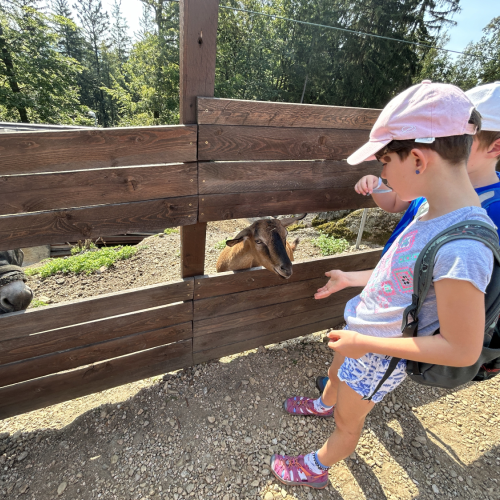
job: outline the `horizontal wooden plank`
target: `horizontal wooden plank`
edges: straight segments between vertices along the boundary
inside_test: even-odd
[[[6,314],[0,316],[0,341],[28,336],[38,332],[42,332],[128,313],[135,311],[140,311],[185,300],[193,300],[193,277],[175,282],[164,283],[87,298],[25,311]]]
[[[264,321],[257,321],[248,325],[227,330],[220,331],[197,337],[193,337],[193,352],[200,352],[205,350],[245,341],[245,340],[262,336],[263,335],[290,329],[312,323],[334,318],[338,318],[344,310],[346,302],[314,310],[314,314],[307,313],[301,314],[285,315],[279,318],[271,319]],[[336,323],[332,322],[328,326],[333,327]],[[284,310],[287,306],[283,304]]]
[[[124,166],[196,161],[196,151],[197,129],[196,125],[166,126],[75,130],[11,133],[0,135],[0,175],[75,170]]]
[[[301,326],[280,331],[234,343],[208,349],[199,352],[193,353],[193,363],[197,364],[205,362],[234,354],[258,347],[262,345],[267,345],[306,335],[324,330],[330,327],[334,326],[343,321],[343,315],[326,319],[322,321],[312,323]]]
[[[270,287],[257,289],[224,295],[195,301],[194,304],[194,319],[195,321],[207,318],[215,317],[274,304],[282,303],[303,298],[312,297],[317,289],[325,285],[325,277],[321,277],[304,281],[295,282],[275,287]]]
[[[379,109],[345,107],[333,106],[271,102],[198,97],[198,124],[239,125],[253,126],[286,127],[335,128],[342,128],[371,130],[380,113]]]
[[[0,419],[30,411],[121,385],[193,365],[192,350],[192,340],[188,339],[169,345],[158,347],[106,361],[68,372],[52,375],[5,387],[0,389]]]
[[[192,338],[192,322],[182,324],[156,330],[137,333],[111,340],[81,347],[63,352],[59,352],[32,358],[5,365],[0,365],[0,386],[5,386],[59,372],[76,368],[93,363],[171,343]]]
[[[352,187],[332,188],[313,190],[281,191],[268,191],[244,193],[201,195],[199,201],[199,222],[233,219],[247,217],[255,217],[305,212],[310,213],[346,209],[355,209],[376,207],[372,197],[357,194]]]
[[[143,167],[127,167],[54,173],[0,176],[0,215],[94,205],[108,204],[173,197],[181,197],[197,194],[197,163],[159,165]]]
[[[299,190],[310,190],[314,189],[323,190],[329,188],[350,188],[354,190],[354,186],[361,177],[369,174],[379,176],[381,171],[381,164],[377,162],[365,162],[358,165],[352,166],[343,161],[321,160],[323,161],[289,161],[235,162],[199,162],[200,194],[212,194]]]
[[[0,216],[0,250],[6,250],[83,239],[94,239],[120,233],[160,231],[165,228],[196,223],[198,199],[197,195],[178,198],[172,198],[99,206],[4,216]]]
[[[105,319],[56,329],[41,333],[8,340],[0,341],[0,365],[83,346],[151,330],[156,330],[185,322],[192,321],[192,300],[180,303],[157,307],[138,312],[129,313]]]
[[[268,305],[255,309],[251,309],[195,321],[193,327],[193,336],[197,338],[202,336],[214,334],[220,334],[227,330],[233,330],[237,332],[238,328],[243,328],[253,324],[285,318],[290,316],[315,317],[316,312],[321,309],[334,309],[340,305],[342,313],[346,303],[359,292],[359,288],[351,289],[347,288],[325,299],[317,300],[312,296],[288,302]]]
[[[350,130],[330,129],[255,127],[207,125],[200,125],[198,139],[198,160],[309,160],[318,159],[341,160],[346,158],[369,139],[369,133],[365,130]]]
[[[205,276],[196,276],[194,283],[195,289],[194,296],[196,300],[267,287],[284,285],[284,279],[263,268],[255,268],[250,270],[235,271]],[[308,280],[315,277],[323,277],[325,272],[335,269],[346,271],[373,269],[380,259],[381,250],[368,250],[345,255],[319,258],[293,264],[293,274],[286,282],[287,284],[300,281]],[[323,278],[326,283],[327,278]]]

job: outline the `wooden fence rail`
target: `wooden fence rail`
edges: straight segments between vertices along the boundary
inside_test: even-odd
[[[210,276],[202,276],[42,308],[4,315],[0,321],[0,419],[119,385],[271,343],[315,332],[335,325],[342,321],[345,302],[357,293],[359,289],[349,289],[317,302],[311,295],[325,282],[324,272],[337,267],[346,271],[373,268],[380,256],[379,250],[296,263],[291,280],[284,280],[262,268]]]

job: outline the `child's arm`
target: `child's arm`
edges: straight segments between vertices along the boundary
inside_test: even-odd
[[[320,288],[314,296],[317,299],[322,299],[327,297],[333,293],[337,292],[347,287],[364,286],[366,285],[373,271],[371,270],[348,272],[344,272],[340,270],[333,270],[325,273],[330,279],[324,287]]]
[[[372,194],[373,199],[378,206],[385,211],[391,213],[398,213],[407,209],[410,203],[400,199],[394,191],[387,193],[373,193],[373,190],[376,189],[379,183],[379,178],[372,175],[368,175],[361,178],[356,184],[354,189],[359,194],[365,195]]]
[[[328,336],[333,340],[329,343],[330,347],[344,356],[358,358],[369,352],[434,364],[453,366],[470,366],[476,362],[481,352],[484,335],[485,319],[485,313],[484,294],[468,281],[452,279],[444,279],[434,283],[437,301],[437,306],[440,328],[440,335],[412,338],[385,338],[373,337],[346,330],[329,332]]]

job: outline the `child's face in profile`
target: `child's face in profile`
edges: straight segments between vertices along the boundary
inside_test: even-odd
[[[405,160],[401,160],[397,153],[393,152],[389,152],[377,157],[383,164],[381,177],[387,180],[387,184],[395,191],[401,200],[406,201],[411,201],[419,196],[415,191],[414,187],[416,179],[415,176],[415,161],[411,153]]]

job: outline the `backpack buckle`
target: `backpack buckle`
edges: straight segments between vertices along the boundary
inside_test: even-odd
[[[404,312],[403,316],[403,320],[401,330],[404,337],[411,337],[415,336],[416,331],[418,324],[418,318],[416,317],[416,313],[418,306],[418,296],[412,293],[412,304],[407,307]],[[411,314],[411,322],[409,320]]]

